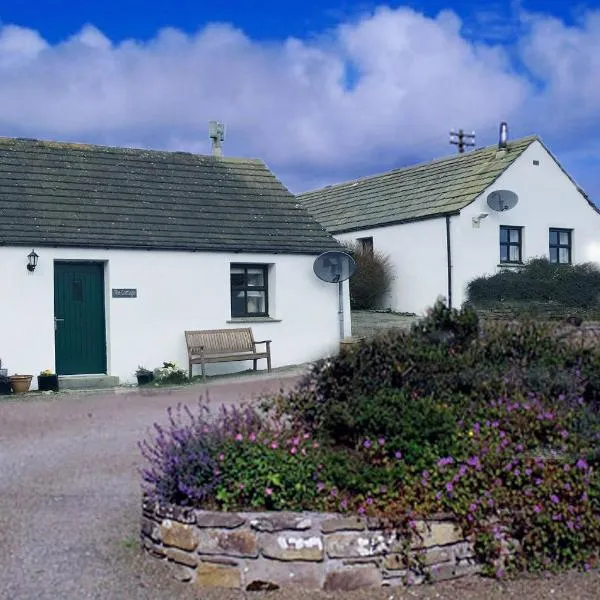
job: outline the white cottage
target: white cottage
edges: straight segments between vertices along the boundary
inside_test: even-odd
[[[18,139],[0,138],[0,356],[9,373],[36,374],[45,369],[55,370],[67,385],[69,377],[92,376],[111,383],[132,381],[138,364],[153,367],[172,360],[187,368],[186,330],[252,327],[255,340],[271,339],[272,367],[306,362],[331,353],[339,343],[338,287],[318,280],[313,271],[314,258],[322,252],[340,247],[261,161],[189,154]],[[249,368],[251,361],[208,366],[208,374]],[[39,258],[33,270],[33,253]]]
[[[600,215],[598,210],[536,135],[509,142],[503,136],[497,145],[300,194],[298,200],[341,242],[357,241],[367,248],[375,248],[390,256],[395,269],[395,281],[384,306],[394,310],[422,315],[438,296],[444,296],[451,306],[459,306],[465,301],[467,283],[475,277],[494,273],[500,268],[513,268],[534,257],[548,257],[553,261],[581,263],[600,260]]]

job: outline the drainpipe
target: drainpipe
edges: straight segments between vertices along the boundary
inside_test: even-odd
[[[450,216],[446,214],[446,234],[447,256],[447,288],[448,308],[452,308],[452,262],[451,247],[450,224]]]

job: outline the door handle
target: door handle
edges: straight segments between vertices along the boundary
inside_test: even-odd
[[[64,322],[64,319],[58,318],[55,317],[54,320],[55,332],[57,329],[58,322]]]

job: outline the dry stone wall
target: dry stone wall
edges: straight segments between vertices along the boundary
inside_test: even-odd
[[[272,590],[292,585],[308,589],[339,590],[348,591],[361,588],[417,584],[427,580],[436,581],[478,574],[480,567],[475,560],[472,545],[450,519],[441,516],[417,523],[418,534],[410,540],[402,539],[373,519],[318,513],[233,513],[204,511],[154,503],[144,500],[141,528],[143,548],[154,557],[169,563],[176,578],[202,588],[211,587],[253,590]]]

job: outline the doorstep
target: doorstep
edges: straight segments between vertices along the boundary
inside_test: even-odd
[[[102,390],[111,389],[119,386],[119,377],[101,374],[99,375],[79,375],[59,376],[59,391],[68,390]]]

